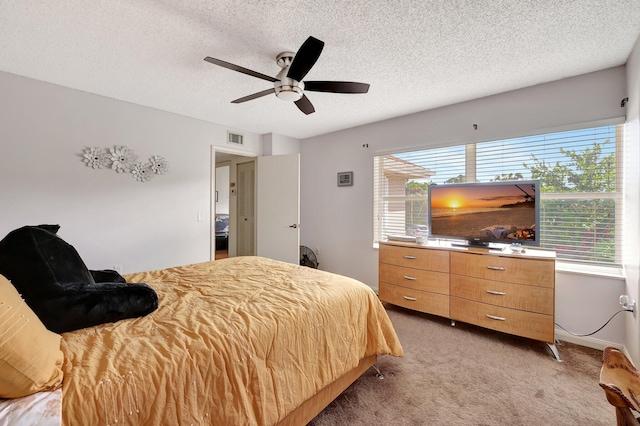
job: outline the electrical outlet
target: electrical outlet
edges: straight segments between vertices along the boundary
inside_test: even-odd
[[[634,312],[635,314],[635,304],[636,304],[635,300],[630,299],[628,295],[621,295],[619,298],[619,302],[623,309],[627,311]]]
[[[114,265],[113,268],[115,271],[121,274],[122,272],[122,265],[116,264],[118,265]]]
[[[319,255],[319,247],[316,247],[315,250],[314,249],[316,255]]]

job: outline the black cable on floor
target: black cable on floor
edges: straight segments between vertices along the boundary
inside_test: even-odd
[[[610,319],[602,326],[593,332],[588,334],[575,334],[567,330],[559,324],[555,323],[555,325],[573,336],[582,337],[590,336],[598,332],[604,328],[615,316],[621,312],[624,312],[628,310],[622,309],[612,315]]]

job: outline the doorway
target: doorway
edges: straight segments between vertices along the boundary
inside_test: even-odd
[[[228,165],[228,187],[229,191],[228,216],[227,253],[219,252],[219,258],[256,255],[295,264],[299,263],[299,249],[300,237],[299,174],[300,154],[284,154],[272,156],[248,156],[244,153],[223,151],[219,152],[212,145],[211,202],[211,260],[216,258],[216,240],[214,232],[216,213],[216,181],[227,181],[224,177],[215,178],[217,166],[221,167],[220,173],[225,173],[223,166]],[[222,189],[219,185],[217,196],[220,204]],[[222,211],[222,205],[217,209]]]
[[[215,232],[215,260],[226,258],[228,257],[229,224],[230,202],[230,162],[226,161],[221,163],[216,162],[215,169],[215,210],[214,214]]]
[[[212,145],[213,166],[215,171],[212,175],[212,192],[211,196],[212,212],[212,225],[211,230],[214,234],[211,239],[211,258],[216,260],[243,255],[255,255],[255,221],[254,217],[255,195],[255,184],[254,157],[243,155],[233,151],[220,150]]]

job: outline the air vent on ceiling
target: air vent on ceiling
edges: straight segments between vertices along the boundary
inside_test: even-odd
[[[243,135],[239,134],[231,133],[233,132],[228,132],[228,138],[227,142],[230,143],[234,144],[243,145]]]

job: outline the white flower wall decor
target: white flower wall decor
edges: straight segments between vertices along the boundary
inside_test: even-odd
[[[130,173],[134,179],[140,182],[145,182],[150,180],[156,175],[164,174],[168,172],[169,166],[167,162],[163,157],[156,155],[151,156],[147,162],[137,162],[138,157],[132,150],[125,146],[117,145],[112,148],[89,147],[84,150],[82,156],[83,162],[89,167],[95,169],[110,168],[118,173]]]
[[[156,174],[164,174],[169,171],[168,170],[168,164],[164,158],[160,156],[152,156],[149,160],[149,164],[152,171]]]
[[[144,182],[150,180],[153,176],[153,172],[149,163],[135,163],[131,169],[131,173],[137,181]]]
[[[110,153],[109,158],[111,161],[111,168],[119,173],[126,172],[130,172],[134,164],[138,157],[134,155],[133,151],[128,148],[124,146],[114,146],[114,148],[110,148],[109,151]]]
[[[83,161],[90,167],[96,169],[105,167],[107,164],[107,158],[105,150],[101,148],[96,147],[92,147],[85,150],[83,156]]]

